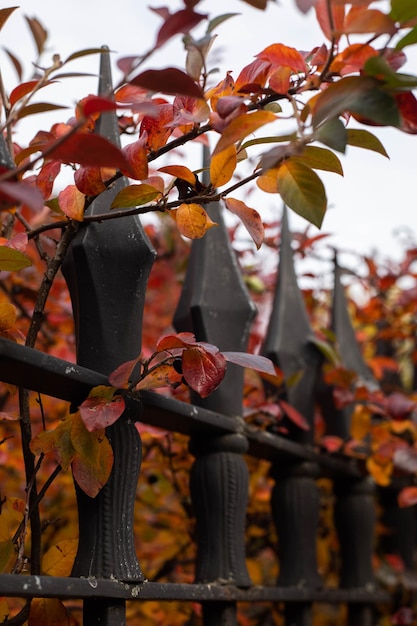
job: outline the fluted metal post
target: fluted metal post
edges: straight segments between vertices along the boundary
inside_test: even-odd
[[[137,216],[81,225],[63,266],[63,271],[69,287],[73,305],[77,344],[77,363],[108,375],[120,364],[138,356],[141,350],[142,319],[147,280],[154,258],[154,252],[143,231]],[[136,556],[133,532],[133,510],[141,457],[141,441],[134,424],[139,418],[139,403],[130,402],[121,418],[106,431],[114,452],[114,465],[109,481],[95,498],[90,498],[76,485],[79,516],[79,545],[72,576],[114,578],[118,580],[143,581],[143,576]],[[125,603],[87,600],[84,609],[84,626],[122,626],[125,622]],[[96,131],[120,146],[116,115],[112,113],[101,114]],[[93,203],[90,209],[90,215],[107,212],[116,193],[127,183],[121,178],[111,189],[102,193]],[[111,90],[111,71],[108,51],[103,51],[101,59],[99,93],[107,95]]]
[[[198,550],[197,558],[196,581],[234,584],[240,586],[250,586],[250,581],[245,562],[245,519],[248,491],[248,470],[242,455],[247,449],[247,441],[243,434],[237,433],[223,436],[196,436],[190,440],[190,449],[196,458],[191,474],[191,494],[195,513]],[[194,332],[197,338],[214,344],[222,350],[237,351],[246,351],[250,327],[255,311],[242,280],[235,256],[230,243],[219,205],[213,203],[208,209],[210,216],[219,225],[207,232],[204,238],[193,242],[184,288],[174,319],[176,330]],[[205,399],[193,395],[193,403],[236,418],[237,424],[242,420],[243,370],[228,363],[226,377],[218,389]],[[203,606],[204,626],[236,626],[237,622],[235,603],[208,603]]]
[[[341,579],[341,586],[347,588],[372,588],[375,583],[372,562],[374,543],[376,517],[375,506],[375,486],[369,478],[355,479],[341,478],[334,481],[335,505],[335,523],[339,538],[342,558]],[[349,316],[347,302],[341,281],[341,270],[336,260],[334,275],[333,317],[332,326],[344,366],[357,374],[369,388],[377,389],[377,385],[363,359]],[[331,403],[327,403],[324,412],[329,432],[346,438],[350,437],[350,423],[353,406],[338,411]],[[349,605],[349,626],[371,626],[374,622],[373,609],[370,605]]]
[[[282,369],[286,379],[297,376],[299,381],[286,387],[286,400],[301,413],[310,426],[308,431],[302,430],[287,419],[285,423],[291,438],[306,445],[313,444],[315,392],[321,359],[319,352],[311,342],[312,332],[303,300],[296,280],[286,208],[284,208],[281,231],[281,244],[278,279],[273,308],[266,338],[262,352]],[[321,583],[317,570],[316,547],[319,510],[319,498],[316,480],[318,473],[318,465],[310,462],[288,464],[277,458],[272,466],[271,474],[276,480],[272,495],[272,512],[278,534],[279,546],[279,585],[313,588],[319,587]],[[311,603],[295,603],[286,605],[286,623],[296,626],[311,626],[312,613]]]

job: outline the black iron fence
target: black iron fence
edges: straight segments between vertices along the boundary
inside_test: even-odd
[[[78,489],[79,545],[71,578],[9,574],[0,576],[0,595],[8,597],[78,598],[84,600],[83,618],[85,626],[121,626],[126,623],[126,601],[180,601],[202,603],[204,626],[237,626],[239,603],[268,603],[284,605],[285,625],[312,625],[313,604],[347,604],[350,626],[376,625],[375,607],[390,603],[391,595],[377,585],[373,565],[376,519],[375,487],[355,460],[324,453],[314,443],[314,406],[320,399],[331,433],[344,437],[349,429],[349,410],[336,410],[320,384],[322,355],[312,340],[313,335],[293,267],[291,238],[284,214],[278,285],[263,353],[279,365],[287,378],[302,370],[304,375],[287,390],[287,401],[301,413],[310,425],[309,431],[293,428],[289,422],[287,437],[250,426],[242,417],[243,370],[231,365],[220,388],[205,400],[195,396],[190,404],[145,391],[140,402],[131,400],[122,418],[107,430],[116,458],[110,480],[95,499]],[[147,280],[155,256],[137,216],[81,225],[63,265],[73,304],[77,343],[77,365],[0,338],[0,380],[80,405],[94,386],[108,383],[108,375],[122,362],[135,358],[140,352],[143,309]],[[195,584],[159,583],[146,580],[135,551],[133,513],[137,483],[140,479],[141,447],[136,420],[188,436],[190,452],[195,458],[190,478],[190,489],[196,524],[197,558]],[[186,279],[174,321],[177,331],[193,331],[198,340],[208,341],[223,350],[245,351],[255,310],[244,286],[218,205],[208,208],[219,227],[193,243]],[[248,491],[247,457],[269,461],[275,485],[271,496],[271,513],[279,539],[279,577],[275,587],[252,586],[245,559],[245,526]],[[335,502],[334,517],[340,544],[340,586],[325,589],[318,572],[316,552],[320,500],[317,478],[332,478]],[[350,323],[339,274],[336,267],[333,328],[347,366],[368,377]],[[393,545],[407,563],[412,565],[415,539],[415,510],[399,511],[395,502],[391,505],[394,535],[402,539]],[[103,114],[98,131],[114,142],[119,142],[114,114]],[[102,194],[91,207],[91,214],[108,211],[117,187]],[[103,55],[100,92],[106,92],[111,82],[107,55]]]

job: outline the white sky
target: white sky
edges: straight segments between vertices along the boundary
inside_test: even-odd
[[[393,130],[368,127],[383,143],[390,156],[389,160],[375,153],[348,147],[347,158],[341,158],[345,176],[319,174],[325,183],[329,201],[329,208],[321,230],[332,234],[330,243],[338,248],[367,253],[379,252],[384,256],[397,256],[400,250],[398,233],[410,232],[417,235],[417,201],[416,192],[417,170],[417,137]],[[19,7],[0,32],[0,45],[11,49],[25,64],[29,76],[29,62],[35,58],[35,50],[23,15],[36,16],[49,32],[49,53],[42,58],[44,66],[49,65],[52,53],[58,52],[63,58],[77,50],[107,44],[114,52],[114,60],[121,56],[142,53],[151,47],[161,19],[147,9],[149,3],[154,6],[168,5],[172,11],[180,7],[180,2],[169,0],[119,0],[115,3],[108,0],[21,0]],[[309,50],[325,41],[311,11],[306,17],[294,9],[294,0],[286,0],[270,6],[266,12],[259,11],[238,0],[204,0],[195,9],[212,17],[226,13],[241,13],[217,28],[218,37],[214,47],[214,54],[222,72],[215,75],[216,82],[222,78],[226,70],[233,70],[235,78],[241,68],[252,60],[254,55],[270,44],[279,42],[300,49]],[[83,78],[76,87],[73,82],[66,81],[44,93],[42,99],[71,106],[80,97],[96,91],[98,80]],[[185,57],[179,36],[148,61],[147,67],[160,68],[172,65],[183,67]],[[282,202],[278,196],[261,194],[252,196],[248,202],[260,211],[264,206],[281,213]],[[68,66],[71,71],[97,71],[98,57],[85,58]],[[49,128],[51,123],[46,113],[32,119],[38,127]],[[413,53],[404,71],[417,74],[417,51]],[[5,78],[8,89],[13,87],[18,79],[6,70]],[[305,222],[290,214],[292,228],[304,228]],[[70,113],[58,112],[57,119],[65,120]],[[8,62],[0,52],[0,61],[7,70]],[[11,6],[1,1],[0,8]],[[114,69],[114,81],[119,76]]]

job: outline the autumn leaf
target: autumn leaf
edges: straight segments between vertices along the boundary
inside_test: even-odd
[[[78,221],[83,221],[84,217],[85,203],[85,195],[78,189],[76,185],[68,185],[59,193],[58,198],[59,205],[64,214],[70,219]]]
[[[138,364],[141,357],[140,356],[137,358],[123,363],[119,366],[110,374],[109,379],[109,383],[114,387],[119,389],[128,387],[134,370]]]
[[[54,598],[33,598],[31,602],[28,622],[28,626],[68,626],[68,615],[66,609],[61,600]]]
[[[76,414],[68,415],[62,420],[59,423],[54,430],[44,430],[37,434],[30,442],[30,448],[33,454],[38,455],[50,452],[54,454],[56,460],[64,470],[68,470],[75,454],[75,449],[72,443],[71,434],[73,420],[78,419]]]
[[[196,176],[188,167],[179,165],[167,165],[169,166],[164,166],[158,169],[158,171],[169,174],[174,177],[179,178],[189,183],[193,188],[196,183]]]
[[[357,129],[347,129],[347,143],[350,145],[374,151],[388,158],[390,158],[384,147],[378,138],[367,130]]]
[[[172,386],[181,382],[182,380],[182,374],[176,372],[172,365],[168,364],[161,364],[144,377],[139,382],[135,387],[135,391],[138,391],[148,389],[155,389],[163,387]]]
[[[56,178],[60,172],[61,168],[61,162],[53,160],[44,164],[38,174],[36,178],[36,186],[41,192],[45,201],[51,196],[53,189],[54,183]]]
[[[145,115],[142,120],[140,130],[140,135],[146,132],[146,146],[152,152],[157,150],[166,144],[167,140],[173,131],[172,123],[174,118],[174,114],[173,105],[168,103],[163,103],[158,105],[157,110],[157,116],[153,115],[154,116]]]
[[[5,245],[0,245],[0,271],[16,271],[32,265],[31,260],[24,254],[20,251],[9,247]]]
[[[176,13],[168,13],[165,18],[163,25],[159,29],[155,45],[155,48],[159,48],[175,35],[181,33],[186,34],[203,20],[207,18],[207,14],[202,14],[194,12],[191,8],[187,8],[174,12]]]
[[[72,461],[72,469],[74,478],[80,487],[89,497],[94,498],[99,492],[109,479],[113,464],[113,452],[110,443],[103,430],[88,431],[84,424],[80,415],[77,413],[73,415],[71,430],[71,438],[75,451]]]
[[[0,210],[8,209],[21,204],[27,206],[36,212],[40,212],[44,205],[44,199],[42,194],[38,188],[26,182],[22,181],[17,182],[13,181],[4,181],[0,183]]]
[[[123,174],[127,175],[131,178],[139,180],[145,180],[148,176],[148,158],[146,146],[147,138],[147,134],[143,133],[138,140],[124,147],[122,151],[129,166],[128,170],[121,170]]]
[[[82,419],[86,428],[90,432],[101,430],[113,424],[121,416],[125,409],[125,402],[123,397],[118,395],[114,395],[115,390],[111,387],[100,386],[93,389],[88,398],[80,405],[79,410]]]
[[[226,371],[226,361],[223,355],[219,352],[213,354],[199,347],[185,349],[182,358],[182,371],[184,378],[188,385],[202,397],[206,397],[216,389],[223,379]]]
[[[307,431],[310,430],[310,426],[302,414],[291,405],[287,402],[281,399],[280,398],[279,402],[287,417],[296,425],[303,430]]]
[[[91,94],[83,99],[78,105],[82,113],[86,117],[88,117],[95,114],[100,113],[107,111],[113,111],[117,109],[117,105],[112,99],[101,96],[91,95]]]
[[[19,7],[14,6],[16,7],[12,7],[0,9],[0,30],[1,30],[11,14]]]
[[[264,228],[261,217],[256,210],[248,206],[242,201],[230,197],[225,199],[225,203],[229,211],[238,216],[249,233],[258,250],[264,241]]]
[[[344,22],[343,29],[343,34],[367,34],[367,33],[379,35],[384,34],[394,35],[397,31],[397,30],[394,20],[388,15],[377,9],[371,9],[367,7],[352,7],[346,17]]]
[[[315,172],[309,167],[300,161],[294,158],[290,158],[279,167],[277,175],[277,182],[278,190],[285,204],[297,213],[316,226],[320,229],[327,207],[327,200],[325,190],[323,184]]]
[[[86,196],[96,196],[106,190],[106,186],[103,181],[101,168],[94,166],[81,166],[74,172],[74,181],[77,188],[80,192]]]
[[[301,53],[296,50],[295,48],[289,47],[283,44],[272,44],[255,56],[260,59],[268,62],[276,68],[281,67],[288,67],[294,72],[306,72],[306,66],[304,58]]]
[[[398,506],[402,508],[412,506],[417,504],[417,487],[411,486],[409,487],[405,487],[399,492],[398,497]]]
[[[162,195],[159,189],[147,183],[143,183],[141,184],[137,184],[126,186],[119,191],[114,198],[109,209],[119,208],[118,209],[128,208],[142,205],[154,201]]]
[[[42,559],[42,573],[45,575],[66,577],[70,576],[77,550],[78,544],[78,539],[66,539],[61,541],[47,550]]]
[[[265,110],[261,110],[250,113],[246,113],[235,118],[228,124],[222,133],[220,138],[212,154],[212,157],[245,138],[247,136],[266,124],[277,120],[275,114],[270,111]]]
[[[127,170],[129,165],[121,149],[105,138],[97,134],[89,133],[76,133],[69,136],[61,143],[56,146],[56,139],[43,146],[43,149],[48,152],[48,157],[60,160],[66,163],[76,163],[83,165],[101,167],[114,167],[121,170]]]
[[[219,153],[213,155],[210,161],[210,180],[213,187],[220,187],[229,182],[233,175],[237,164],[237,155],[235,145],[231,145]]]
[[[191,239],[198,239],[204,236],[208,229],[216,225],[209,217],[206,211],[201,205],[194,203],[183,203],[177,208],[175,217],[178,230],[184,236]]]
[[[242,367],[253,369],[260,372],[274,376],[276,375],[275,367],[271,360],[261,355],[250,354],[250,353],[226,351],[221,351],[226,361],[231,362]]]
[[[181,332],[176,334],[170,335],[166,335],[160,338],[157,343],[156,348],[158,352],[164,351],[168,351],[173,350],[179,348],[185,348],[196,345],[199,342],[197,342],[194,334],[189,332]]]
[[[196,98],[204,99],[204,95],[198,84],[189,76],[177,68],[171,67],[159,70],[146,70],[130,80],[129,83],[135,85],[153,92],[159,92],[170,95],[181,95]]]

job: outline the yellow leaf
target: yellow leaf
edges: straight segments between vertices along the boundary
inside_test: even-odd
[[[278,186],[277,182],[278,168],[273,168],[268,170],[261,176],[257,178],[256,183],[259,188],[263,191],[267,193],[278,193]]]
[[[180,205],[176,211],[176,221],[178,230],[182,235],[191,239],[198,239],[204,236],[207,230],[216,224],[212,222],[205,210],[201,205],[193,203],[187,204],[185,203]]]
[[[376,483],[381,486],[389,486],[393,468],[393,463],[389,459],[383,458],[376,459],[372,456],[366,460],[366,466],[368,471],[371,475]]]
[[[15,549],[11,538],[6,541],[0,541],[0,574],[8,571],[12,565],[12,561],[14,560],[15,554]]]
[[[1,599],[0,597],[0,623],[2,623],[6,621],[10,614],[10,611],[6,599],[2,597]]]
[[[16,310],[15,306],[7,302],[2,302],[4,303],[0,303],[0,330],[6,330],[14,326],[16,319]]]
[[[60,542],[56,545],[51,547],[44,555],[42,561],[42,572],[46,575],[66,577],[70,575],[77,550],[78,544],[78,540],[74,539],[68,539]]]
[[[357,404],[359,405],[356,405],[352,415],[351,426],[351,435],[354,440],[360,441],[364,439],[369,433],[371,422],[371,413],[369,409],[365,406]]]
[[[230,146],[240,141],[250,134],[254,132],[260,127],[277,119],[273,112],[265,110],[262,110],[251,113],[247,113],[240,115],[232,120],[225,128],[213,152],[212,157],[221,152]]]
[[[213,156],[210,163],[210,178],[211,184],[215,187],[219,187],[227,183],[232,177],[237,165],[237,160],[236,147],[232,145],[219,153],[214,155]]]
[[[28,622],[28,626],[68,626],[69,621],[66,609],[60,600],[53,598],[34,598],[31,604]]]
[[[182,375],[177,373],[171,365],[161,364],[160,366],[144,378],[136,385],[135,390],[154,389],[162,387],[172,386],[173,384],[181,382],[182,378]]]
[[[259,249],[264,239],[264,229],[261,217],[255,209],[249,207],[242,201],[232,198],[227,198],[225,202],[228,209],[240,218],[243,224],[248,231],[258,249]]]

